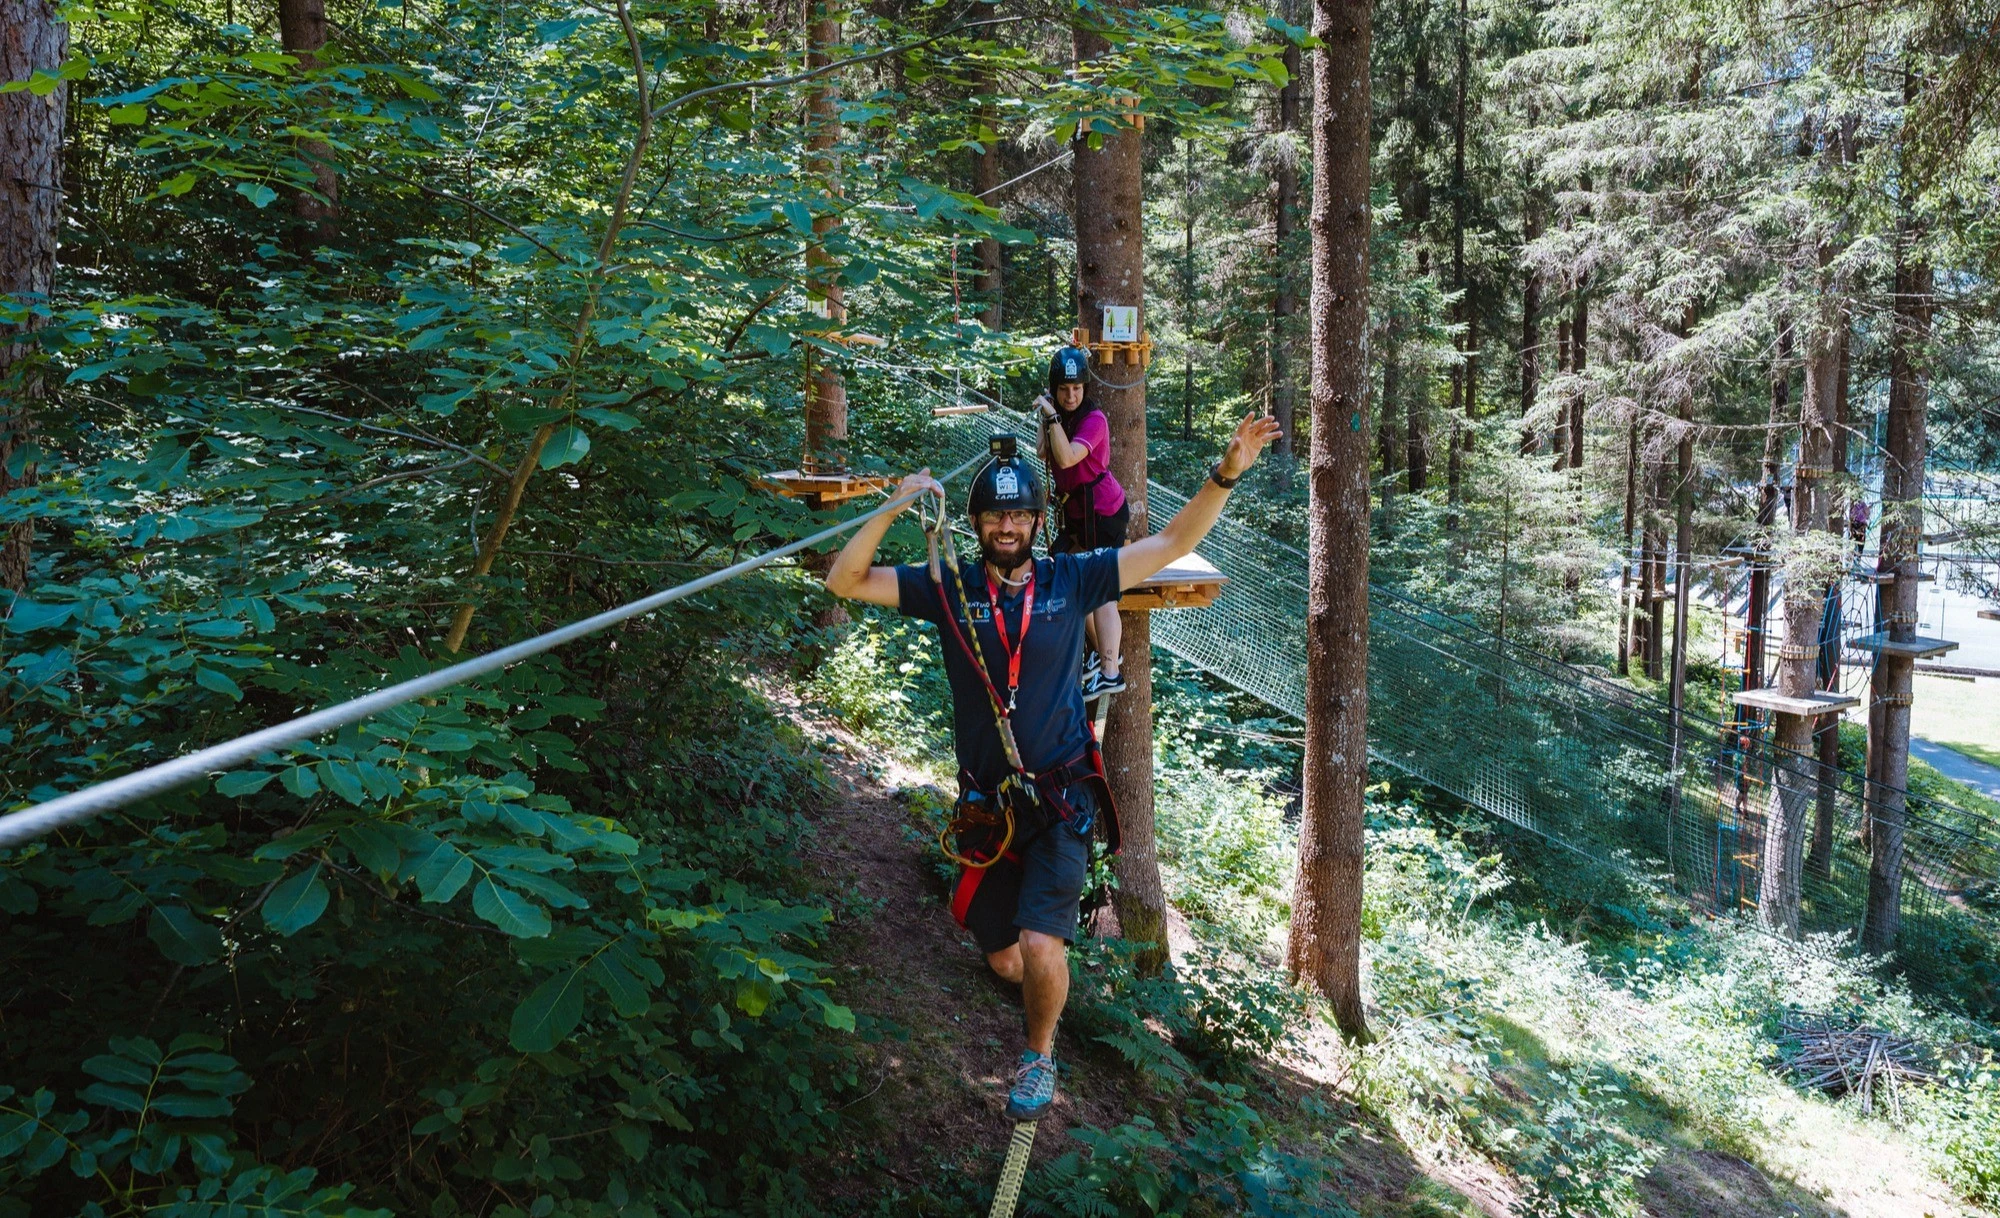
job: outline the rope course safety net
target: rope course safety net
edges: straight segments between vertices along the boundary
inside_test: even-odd
[[[1641,881],[1669,888],[1710,913],[1758,916],[1770,816],[1775,812],[1798,826],[1799,932],[1860,932],[1867,903],[1870,861],[1865,836],[1883,812],[1882,791],[1857,774],[1775,747],[1767,730],[1687,714],[1677,750],[1673,718],[1666,703],[1534,650],[1378,584],[1371,589],[1369,750],[1375,759],[1543,839]],[[1212,607],[1154,614],[1154,645],[1297,720],[1305,715],[1305,555],[1225,517],[1198,548],[1229,580]],[[1899,965],[1914,979],[2000,1006],[2000,969],[1995,963],[2000,923],[1980,907],[1988,883],[2000,888],[2000,844],[1981,816],[1911,792],[1906,798]],[[1035,421],[988,400],[988,412],[938,421],[940,451],[973,453],[999,431],[1034,437]],[[1187,497],[1149,481],[1147,517],[1158,526],[1183,507]]]

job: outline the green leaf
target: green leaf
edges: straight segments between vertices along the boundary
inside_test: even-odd
[[[614,1127],[611,1133],[623,1151],[635,1162],[643,1162],[650,1150],[650,1130],[645,1124],[637,1122],[624,1122]]]
[[[233,1161],[233,1156],[227,1148],[226,1141],[221,1135],[212,1133],[192,1133],[187,1135],[191,1158],[196,1169],[206,1176],[219,1176],[227,1172]]]
[[[650,1007],[650,995],[642,982],[610,951],[594,959],[589,966],[589,975],[606,993],[618,1015],[623,1018],[637,1018],[646,1014]]]
[[[348,762],[322,761],[314,768],[323,785],[350,805],[359,806],[365,802],[366,795],[354,765]]]
[[[15,596],[6,615],[6,627],[9,632],[20,633],[49,628],[60,625],[71,617],[76,608],[75,604],[45,604],[31,601],[22,596]]]
[[[396,873],[401,853],[394,836],[380,825],[364,822],[343,827],[337,835],[342,844],[346,845],[358,863],[382,878]]]
[[[475,869],[472,860],[449,843],[438,841],[435,847],[419,863],[414,874],[414,880],[424,901],[442,903],[451,901],[472,877]]]
[[[586,432],[573,424],[557,428],[544,447],[539,460],[540,467],[544,469],[554,469],[566,464],[579,461],[589,452],[590,442]]]
[[[170,960],[187,965],[201,965],[216,960],[223,954],[223,944],[219,931],[183,906],[154,906],[148,921],[148,936]]]
[[[114,107],[109,114],[109,122],[114,125],[139,125],[146,121],[148,108],[141,103]]]
[[[239,797],[255,793],[260,790],[276,777],[276,771],[236,771],[224,775],[216,781],[216,792],[228,797]]]
[[[319,782],[312,769],[302,765],[294,765],[280,772],[279,776],[282,784],[291,794],[300,799],[309,799],[319,792]]]
[[[314,862],[312,866],[279,884],[265,901],[262,910],[265,925],[287,938],[312,924],[324,913],[329,901],[328,890],[320,878],[322,863]]]
[[[843,1031],[852,1032],[856,1030],[856,1021],[852,1010],[845,1006],[829,1002],[824,1007],[822,1013],[823,1021],[827,1027]]]
[[[569,969],[548,978],[515,1008],[510,1024],[509,1043],[520,1052],[550,1052],[563,1042],[581,1021],[583,1010],[583,982],[580,969]]]
[[[802,234],[810,235],[813,227],[813,219],[810,209],[802,202],[794,200],[780,204],[779,209],[794,229]]]
[[[117,1054],[105,1054],[91,1057],[82,1063],[82,1069],[95,1078],[114,1083],[123,1083],[145,1086],[152,1084],[154,1071],[152,1066]]]
[[[239,182],[235,188],[236,192],[243,196],[259,209],[265,208],[278,197],[277,192],[262,183],[246,182]]]
[[[198,685],[206,689],[224,694],[234,701],[241,701],[244,692],[235,681],[219,671],[205,666],[197,665],[195,671],[195,680]]]
[[[552,923],[546,911],[519,895],[496,884],[490,878],[484,879],[475,887],[472,900],[474,913],[516,938],[539,938],[549,934]]]

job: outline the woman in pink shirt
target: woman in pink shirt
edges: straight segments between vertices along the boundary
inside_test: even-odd
[[[1080,348],[1065,346],[1053,355],[1049,371],[1049,394],[1036,399],[1043,419],[1043,447],[1061,507],[1061,518],[1050,544],[1051,553],[1124,546],[1130,514],[1124,490],[1109,471],[1109,428],[1105,413],[1085,401],[1089,354]],[[1085,626],[1100,659],[1100,668],[1087,679],[1086,697],[1123,691],[1121,654],[1122,634],[1116,601],[1095,610]]]

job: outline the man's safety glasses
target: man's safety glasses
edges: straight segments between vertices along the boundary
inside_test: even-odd
[[[996,527],[1004,523],[1024,528],[1032,526],[1037,515],[1035,511],[1016,510],[1012,511],[986,511],[978,513],[975,518],[978,525],[982,527]]]

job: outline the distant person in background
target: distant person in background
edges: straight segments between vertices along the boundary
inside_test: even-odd
[[[1061,511],[1049,553],[1082,553],[1105,547],[1118,548],[1126,544],[1130,513],[1124,489],[1109,472],[1110,429],[1104,412],[1086,401],[1089,354],[1083,349],[1066,345],[1053,355],[1049,369],[1049,392],[1035,400],[1043,421],[1042,451],[1053,479]],[[1097,607],[1085,625],[1095,655],[1085,669],[1085,698],[1122,691],[1122,631],[1116,599]]]

